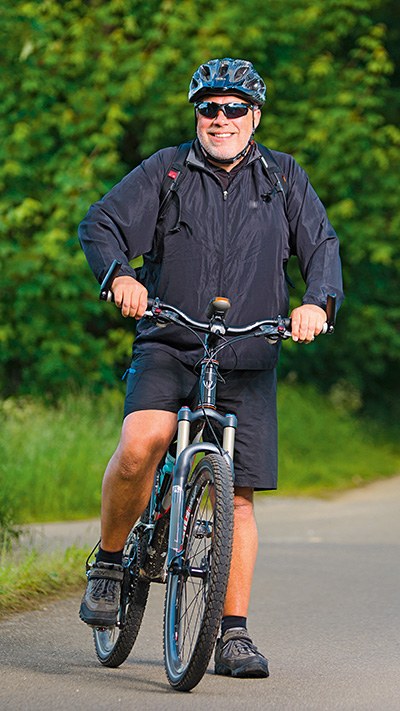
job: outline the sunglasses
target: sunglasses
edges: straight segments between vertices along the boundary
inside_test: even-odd
[[[254,109],[252,105],[243,103],[236,102],[221,104],[213,102],[206,101],[195,104],[195,107],[199,114],[210,119],[215,118],[221,109],[227,119],[236,119],[245,116],[250,109]]]

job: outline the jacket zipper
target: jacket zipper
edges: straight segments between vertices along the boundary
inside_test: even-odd
[[[222,212],[222,238],[221,242],[222,250],[222,257],[220,266],[219,283],[219,293],[225,296],[224,289],[223,280],[224,282],[224,267],[227,248],[227,242],[228,242],[226,233],[227,229],[227,206],[228,190],[224,189],[226,190],[222,190],[223,201]]]

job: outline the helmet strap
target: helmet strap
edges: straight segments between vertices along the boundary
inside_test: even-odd
[[[218,159],[213,156],[201,145],[202,150],[208,159],[213,162],[223,165],[227,165],[231,164],[244,157],[247,152],[252,139],[250,139],[243,150],[238,154],[234,157],[225,159],[219,158]]]

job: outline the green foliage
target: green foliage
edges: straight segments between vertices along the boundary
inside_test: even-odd
[[[88,207],[141,159],[161,147],[182,141],[193,135],[193,115],[185,97],[190,76],[199,63],[211,57],[226,55],[248,57],[267,80],[269,97],[257,138],[271,147],[292,153],[308,172],[341,238],[347,297],[334,339],[320,339],[314,348],[286,348],[282,373],[295,372],[302,378],[317,377],[330,387],[339,381],[359,392],[359,403],[376,410],[376,399],[394,411],[399,390],[400,300],[397,288],[400,268],[398,187],[400,132],[395,122],[399,109],[399,9],[394,0],[293,0],[266,3],[259,0],[210,4],[202,0],[99,0],[56,2],[49,0],[15,0],[0,9],[3,34],[1,52],[0,167],[0,384],[5,395],[33,393],[56,398],[83,381],[94,391],[111,384],[129,359],[132,323],[124,323],[115,309],[98,304],[95,285],[77,243],[76,230]]]
[[[20,529],[16,526],[15,521],[17,517],[15,501],[13,496],[9,490],[11,487],[10,484],[7,488],[5,487],[0,490],[0,552],[10,550],[14,542],[17,541],[20,535]]]
[[[65,520],[97,516],[100,509],[101,479],[107,462],[117,444],[123,395],[117,393],[97,400],[82,396],[68,396],[57,407],[47,407],[39,401],[9,399],[0,404],[0,416],[4,423],[0,431],[0,491],[5,493],[5,503],[12,502],[12,508],[3,508],[7,531],[12,530],[12,523],[27,523],[32,521]],[[1,493],[0,498],[0,529],[3,497]]]
[[[326,496],[398,473],[400,469],[400,450],[394,429],[391,433],[365,420],[357,419],[352,412],[358,407],[356,390],[349,390],[348,385],[338,384],[330,397],[323,396],[308,386],[297,387],[292,383],[286,383],[280,387],[279,398],[280,427],[279,458],[279,493],[286,495],[309,495]]]
[[[68,398],[58,406],[46,407],[38,401],[8,399],[1,404],[0,413],[4,423],[0,431],[0,492],[6,492],[0,495],[0,532],[2,514],[6,515],[3,542],[10,541],[10,534],[19,524],[57,520],[68,520],[98,516],[100,511],[101,481],[106,464],[118,441],[120,428],[121,392],[110,397],[89,398],[82,395]],[[324,495],[397,473],[400,466],[400,449],[397,440],[381,428],[372,429],[369,422],[359,422],[352,413],[357,406],[357,394],[339,384],[330,398],[319,395],[313,389],[285,382],[279,390],[280,434],[280,464],[279,493],[300,495],[307,494]],[[11,508],[1,507],[8,502],[13,503]]]

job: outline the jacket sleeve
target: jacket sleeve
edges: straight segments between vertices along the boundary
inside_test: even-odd
[[[338,309],[343,299],[343,291],[341,265],[339,253],[339,240],[327,216],[326,210],[312,186],[304,170],[292,159],[288,174],[289,192],[288,190],[287,206],[292,253],[297,255],[301,272],[306,285],[306,290],[302,300],[303,304],[313,304],[325,308],[328,294],[336,293]]]
[[[125,177],[100,200],[92,205],[78,228],[79,240],[89,264],[97,280],[101,282],[114,258],[122,263],[120,275],[136,276],[135,270],[129,265],[129,261],[151,250],[159,209],[159,197],[161,184],[171,159],[174,154],[174,149],[164,149],[145,160]]]

